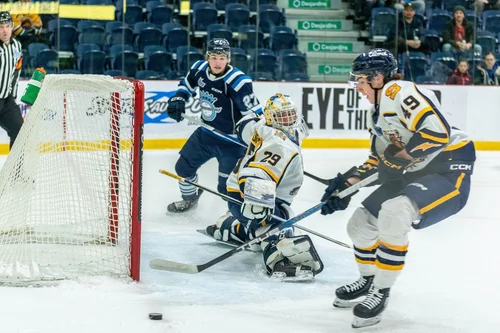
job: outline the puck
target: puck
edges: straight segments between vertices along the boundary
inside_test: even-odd
[[[149,313],[149,319],[152,320],[162,320],[162,314],[160,313]]]

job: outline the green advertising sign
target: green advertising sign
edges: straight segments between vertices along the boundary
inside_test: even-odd
[[[353,44],[352,43],[344,42],[309,42],[307,48],[308,52],[324,52],[335,53],[352,52],[353,48]]]
[[[302,9],[322,9],[331,8],[331,0],[289,0],[289,8]]]
[[[323,30],[323,31],[327,30],[329,31],[342,30],[342,21],[337,21],[315,20],[299,20],[298,23],[298,29],[301,30]]]
[[[343,76],[348,76],[350,72],[351,68],[351,66],[347,65],[319,65],[318,69],[318,73],[322,75]]]

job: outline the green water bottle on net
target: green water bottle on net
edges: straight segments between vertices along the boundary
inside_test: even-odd
[[[43,67],[41,67],[34,70],[32,77],[29,81],[21,99],[22,102],[29,105],[33,105],[37,97],[46,74],[46,73]]]

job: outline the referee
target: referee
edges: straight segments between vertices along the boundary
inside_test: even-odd
[[[10,147],[11,149],[23,123],[23,120],[20,109],[15,100],[17,95],[17,89],[22,63],[22,48],[20,42],[12,38],[13,22],[10,12],[4,11],[0,13],[0,125],[7,133],[10,139]]]

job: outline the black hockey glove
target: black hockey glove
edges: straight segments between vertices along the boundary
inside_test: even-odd
[[[385,150],[383,156],[381,156],[378,166],[379,180],[382,184],[388,182],[399,181],[403,179],[403,175],[405,168],[409,165],[411,161],[406,159],[400,158],[393,156],[402,150],[401,148],[395,145],[391,144]]]
[[[174,119],[175,121],[179,122],[183,119],[182,115],[185,111],[185,104],[186,102],[184,98],[180,97],[173,97],[168,100],[168,102],[167,111],[170,118]]]
[[[321,213],[323,215],[328,215],[340,210],[345,210],[348,206],[351,200],[351,196],[346,197],[341,199],[335,195],[337,191],[340,192],[348,188],[350,185],[342,174],[339,173],[336,178],[333,178],[330,182],[321,200],[325,204],[322,206]]]

